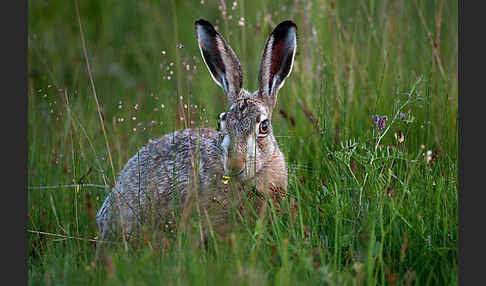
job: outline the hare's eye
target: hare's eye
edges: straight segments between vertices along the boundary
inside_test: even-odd
[[[267,134],[269,127],[269,123],[268,119],[263,120],[260,124],[259,129],[259,133],[262,134]]]

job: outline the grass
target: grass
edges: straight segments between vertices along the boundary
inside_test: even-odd
[[[357,285],[450,285],[458,282],[457,131],[458,79],[458,4],[453,1],[167,1],[79,1],[79,11],[93,82],[89,78],[74,1],[29,1],[28,66],[28,276],[30,285],[45,284],[196,284],[289,285],[302,284]],[[279,145],[286,157],[289,169],[289,196],[282,204],[280,214],[270,208],[261,220],[241,221],[235,216],[234,223],[239,229],[226,238],[210,237],[206,247],[199,247],[197,221],[191,219],[188,230],[174,232],[167,244],[157,247],[149,237],[143,245],[110,244],[100,263],[94,268],[95,243],[74,238],[96,239],[94,215],[101,205],[118,173],[130,157],[150,139],[187,126],[215,127],[217,114],[227,109],[223,93],[211,79],[198,51],[193,22],[203,17],[216,24],[239,57],[244,70],[244,86],[251,90],[256,89],[261,52],[271,29],[282,20],[293,19],[298,25],[298,50],[293,72],[281,90],[272,122]],[[387,117],[386,127],[380,134],[372,119],[374,114]],[[403,133],[404,143],[399,143],[395,135]],[[99,102],[98,113],[93,86]],[[238,23],[243,16],[244,26]]]

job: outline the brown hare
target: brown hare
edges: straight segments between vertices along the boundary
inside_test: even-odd
[[[211,222],[216,225],[224,219],[224,212],[207,212],[212,209],[224,210],[237,203],[246,184],[253,184],[259,192],[265,195],[285,195],[287,187],[287,172],[284,155],[280,151],[272,129],[271,121],[272,113],[277,101],[277,93],[291,72],[296,50],[297,28],[293,21],[285,21],[276,26],[265,44],[258,79],[258,90],[252,93],[243,88],[242,70],[239,61],[234,52],[224,39],[208,21],[202,19],[195,22],[198,44],[205,63],[214,81],[224,90],[229,106],[228,111],[220,114],[218,122],[218,130],[206,128],[197,128],[175,131],[149,143],[140,149],[127,163],[119,175],[116,185],[106,199],[97,214],[96,218],[101,238],[105,239],[114,232],[121,232],[125,235],[135,235],[140,232],[140,226],[148,221],[159,222],[160,226],[165,224],[170,213],[178,203],[183,210],[194,202],[205,212]]]

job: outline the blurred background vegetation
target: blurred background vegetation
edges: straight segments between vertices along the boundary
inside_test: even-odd
[[[458,1],[387,1],[383,0],[337,1],[332,0],[294,1],[112,1],[78,1],[79,19],[74,1],[31,0],[28,9],[28,177],[29,193],[28,212],[29,246],[29,284],[108,283],[226,284],[231,281],[241,284],[325,283],[336,284],[457,284],[457,139],[458,69]],[[178,238],[179,245],[156,255],[149,247],[129,252],[116,248],[105,257],[103,267],[93,268],[94,244],[85,241],[40,234],[34,231],[86,238],[96,238],[93,216],[109,191],[101,186],[111,185],[128,159],[149,140],[184,127],[216,127],[216,115],[227,108],[222,90],[211,79],[198,50],[194,22],[200,18],[207,19],[217,27],[238,55],[244,71],[244,88],[255,91],[263,46],[272,29],[282,20],[293,19],[298,25],[298,44],[294,68],[281,91],[272,122],[279,145],[287,159],[290,175],[288,212],[299,206],[295,217],[282,217],[271,220],[274,227],[258,232],[254,224],[245,224],[247,231],[233,236],[237,248],[216,242],[207,249],[191,248],[190,238]],[[371,117],[387,115],[389,130],[380,134]],[[86,40],[87,60],[83,52],[82,37]],[[89,63],[94,86],[90,81],[86,59]],[[75,184],[93,185],[78,187],[58,187]],[[104,122],[101,126],[96,100]],[[287,226],[278,232],[275,225]]]

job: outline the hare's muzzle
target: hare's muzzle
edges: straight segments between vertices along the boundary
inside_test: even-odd
[[[245,169],[245,160],[243,157],[243,156],[235,154],[230,154],[229,158],[228,159],[228,169],[232,175],[238,175],[242,174]]]

